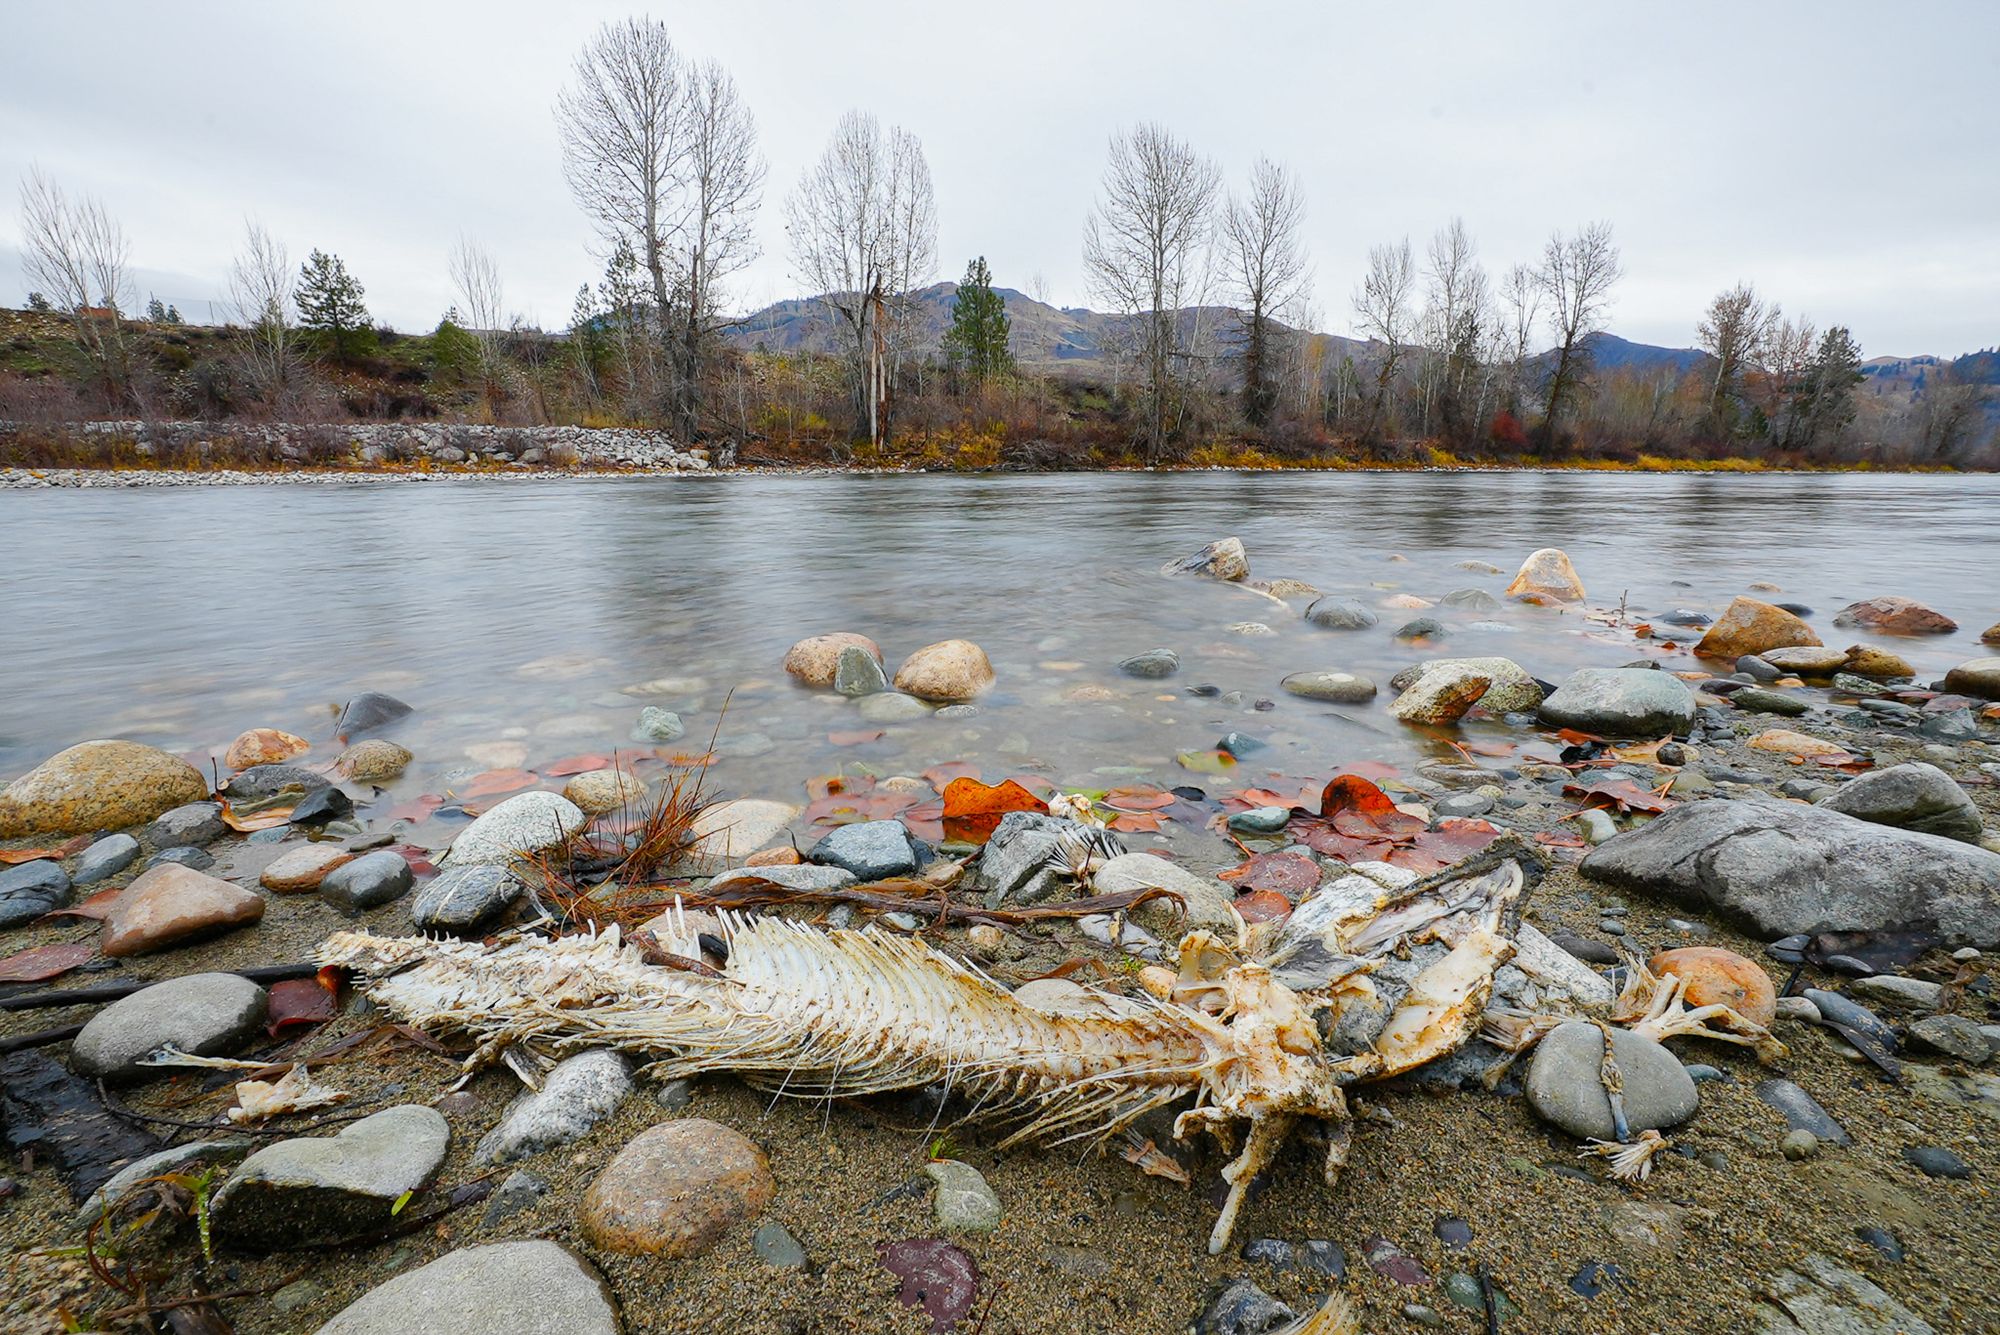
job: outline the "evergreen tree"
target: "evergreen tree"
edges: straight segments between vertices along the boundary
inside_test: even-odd
[[[479,367],[482,352],[478,338],[463,327],[457,307],[452,305],[431,336],[430,358],[434,373],[442,378],[461,382]]]
[[[156,323],[168,323],[167,309],[156,295],[149,298],[146,310],[146,317],[149,322]]]
[[[170,303],[166,308],[165,321],[171,325],[180,325],[185,321],[175,305]]]
[[[1003,298],[993,289],[991,273],[983,256],[971,262],[956,292],[951,324],[943,339],[943,350],[948,363],[982,385],[990,376],[1009,372],[1014,365],[1008,346],[1010,323]]]
[[[28,293],[27,302],[27,308],[32,311],[45,312],[52,310],[52,305],[46,296],[38,290]]]
[[[1820,339],[1807,375],[1801,383],[1794,412],[1804,424],[1807,448],[1830,445],[1836,442],[1855,417],[1854,390],[1863,380],[1860,349],[1845,326],[1830,327]]]
[[[343,364],[364,351],[370,332],[362,285],[351,275],[339,257],[314,249],[301,269],[296,298],[302,327],[321,337],[335,362]]]

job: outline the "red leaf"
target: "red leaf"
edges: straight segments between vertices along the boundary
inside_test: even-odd
[[[1385,838],[1393,840],[1408,840],[1422,833],[1427,827],[1426,822],[1420,818],[1401,812],[1392,807],[1384,812],[1365,812],[1351,808],[1337,811],[1331,815],[1331,823],[1337,832],[1349,837],[1371,840]]]
[[[53,910],[43,916],[42,920],[63,917],[71,917],[102,921],[108,917],[114,903],[123,893],[123,889],[113,888],[97,892],[85,900],[65,908]]]
[[[311,979],[295,979],[275,983],[269,988],[266,1031],[273,1037],[289,1026],[323,1024],[334,1017],[334,995],[316,976]]]
[[[1261,890],[1240,896],[1233,901],[1233,907],[1246,922],[1251,923],[1276,920],[1289,916],[1292,910],[1292,903],[1284,895],[1275,891]]]
[[[415,824],[420,824],[430,819],[446,801],[441,795],[425,794],[390,808],[382,817],[388,821],[405,821]]]
[[[472,799],[509,793],[536,786],[541,782],[540,777],[533,772],[521,769],[503,769],[487,771],[473,777],[457,794],[461,799]]]
[[[1487,821],[1476,819],[1448,818],[1439,822],[1437,828],[1417,835],[1412,842],[1413,848],[1441,859],[1441,865],[1451,865],[1484,849],[1501,835],[1501,830]]]
[[[46,859],[57,860],[76,854],[89,846],[93,839],[88,835],[80,835],[60,846],[54,847],[11,849],[0,849],[0,865],[18,864]]]
[[[811,778],[806,781],[808,796],[815,800],[843,794],[865,793],[873,789],[876,781],[873,777],[865,775],[850,776],[838,774]]]
[[[86,941],[77,943],[47,945],[30,949],[0,960],[0,982],[13,983],[41,982],[57,977],[89,961],[97,953],[94,942]]]
[[[390,850],[402,856],[409,865],[414,876],[423,877],[435,875],[437,870],[434,864],[429,860],[430,850],[419,846],[407,844],[392,845]]]
[[[1583,848],[1588,846],[1587,840],[1578,835],[1557,831],[1545,831],[1534,836],[1536,841],[1550,847],[1567,848]]]
[[[885,729],[876,728],[828,732],[828,740],[830,744],[838,746],[862,745],[879,740],[887,734]]]
[[[1239,885],[1247,890],[1273,891],[1290,896],[1302,895],[1318,886],[1322,873],[1319,864],[1309,856],[1293,851],[1257,853],[1240,865],[1220,874],[1220,880]]]
[[[1118,812],[1108,823],[1109,828],[1115,831],[1129,833],[1149,833],[1159,831],[1162,827],[1161,819],[1157,814],[1150,812]]]
[[[1156,788],[1133,786],[1112,789],[1105,794],[1102,804],[1114,810],[1129,812],[1147,812],[1161,810],[1174,804],[1177,799],[1170,793]]]
[[[1563,790],[1564,796],[1580,801],[1585,808],[1605,808],[1615,811],[1657,814],[1679,804],[1625,779],[1566,784]]]

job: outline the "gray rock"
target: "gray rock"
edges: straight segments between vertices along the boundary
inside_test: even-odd
[[[72,1221],[73,1229],[86,1230],[137,1185],[157,1176],[212,1164],[233,1163],[247,1155],[256,1143],[252,1137],[238,1136],[178,1145],[135,1160],[121,1169],[90,1194]]]
[[[1969,708],[1960,708],[1926,716],[1917,729],[1922,736],[1950,741],[1963,741],[1975,739],[1979,734],[1979,723]]]
[[[1988,700],[2000,700],[2000,655],[1969,660],[1951,669],[1945,677],[1944,688],[1948,691]]]
[[[428,1185],[443,1163],[451,1133],[444,1117],[433,1108],[409,1104],[393,1107],[352,1123],[331,1137],[286,1139],[256,1152],[246,1160],[210,1202],[212,1228],[217,1241],[244,1251],[269,1252],[308,1243],[341,1241],[387,1224],[399,1199]]]
[[[421,890],[411,905],[411,917],[419,931],[458,934],[476,933],[496,921],[525,894],[525,885],[506,868],[493,865],[478,865],[446,869]]]
[[[1902,1009],[1935,1010],[1941,1003],[1943,991],[1942,985],[1934,982],[1891,974],[1880,974],[1856,979],[1848,985],[1850,992],[1870,1001]]]
[[[1916,1167],[1927,1176],[1963,1180],[1972,1177],[1972,1170],[1961,1157],[1947,1148],[1936,1146],[1906,1146],[1902,1151],[1903,1158]]]
[[[1194,1335],[1265,1335],[1295,1318],[1292,1309],[1268,1294],[1248,1278],[1239,1278],[1230,1282],[1210,1299],[1194,1326]]]
[[[1556,1027],[1537,1047],[1524,1085],[1528,1101],[1535,1114],[1575,1136],[1606,1140],[1617,1139],[1610,1101],[1601,1081],[1605,1037],[1593,1023],[1569,1022]],[[1659,1043],[1628,1030],[1613,1030],[1612,1045],[1623,1082],[1623,1108],[1630,1132],[1671,1127],[1692,1117],[1700,1105],[1697,1088],[1678,1060]]]
[[[1778,1144],[1780,1151],[1787,1160],[1799,1161],[1815,1157],[1820,1149],[1818,1137],[1811,1131],[1801,1129],[1787,1131]]]
[[[66,903],[71,885],[70,879],[57,862],[45,858],[8,867],[0,867],[0,928],[15,927],[29,922]]]
[[[1411,640],[1443,637],[1447,632],[1446,626],[1436,618],[1426,616],[1412,619],[1397,629],[1393,637],[1399,640]]]
[[[662,742],[671,742],[685,735],[686,726],[676,712],[657,706],[646,706],[640,712],[633,734],[635,740]]]
[[[1532,711],[1543,701],[1543,691],[1528,672],[1514,661],[1503,657],[1486,656],[1482,657],[1429,659],[1399,671],[1390,681],[1391,688],[1400,692],[1409,690],[1421,676],[1433,671],[1467,672],[1488,678],[1490,685],[1479,702],[1488,712],[1507,713]]]
[[[925,1170],[936,1184],[934,1207],[939,1228],[948,1232],[992,1232],[1002,1220],[1002,1205],[997,1195],[979,1172],[969,1164],[948,1159],[929,1162]]]
[[[562,843],[583,828],[587,818],[575,804],[555,793],[533,790],[509,797],[478,817],[457,835],[443,860],[455,868],[476,865],[509,866],[524,853],[533,852]]]
[[[154,820],[145,831],[147,841],[156,849],[184,846],[204,846],[219,837],[226,828],[220,818],[221,806],[214,802],[195,802],[171,809]],[[265,766],[256,768],[265,770],[290,767]],[[325,786],[326,781],[320,777],[320,786]],[[245,771],[246,775],[257,771]]]
[[[1827,930],[1877,930],[1935,917],[1948,944],[2000,945],[2000,854],[1937,836],[1872,824],[1832,810],[1762,797],[1739,800],[1708,800],[1684,804],[1594,849],[1580,865],[1585,874],[1608,884],[1726,911],[1766,938]]]
[[[1782,670],[1762,657],[1755,655],[1745,655],[1738,658],[1734,664],[1735,670],[1758,682],[1765,683],[1774,682],[1785,674]]]
[[[1091,829],[1078,822],[1037,812],[1010,812],[1003,817],[974,865],[972,887],[990,909],[1007,902],[1033,903],[1051,896],[1066,883],[1066,875],[1052,862],[1061,836],[1066,832],[1077,838],[1091,838]],[[1099,836],[1109,848],[1122,852],[1123,845],[1116,835],[1100,832]]]
[[[325,826],[342,821],[353,812],[353,799],[339,786],[328,785],[307,793],[294,806],[290,818],[292,824],[300,826]],[[358,832],[358,827],[349,826],[345,833]],[[343,832],[336,825],[335,832]]]
[[[1977,845],[1984,829],[1981,814],[1969,796],[1945,771],[1926,763],[1907,763],[1867,773],[1837,789],[1820,804],[1826,808],[1873,823],[1918,831]]]
[[[1376,684],[1368,677],[1358,674],[1330,670],[1294,673],[1283,678],[1280,684],[1288,692],[1299,697],[1336,703],[1353,704],[1366,703],[1377,694]]]
[[[1494,809],[1495,801],[1492,797],[1476,792],[1450,794],[1434,803],[1437,815],[1442,818],[1468,818],[1484,815]]]
[[[735,868],[721,873],[709,881],[708,890],[712,892],[734,881],[749,879],[766,880],[789,889],[805,891],[822,891],[842,888],[856,883],[856,875],[843,867],[802,863],[801,864]]]
[[[764,1223],[755,1230],[752,1237],[752,1250],[763,1262],[780,1269],[807,1269],[809,1262],[803,1246],[782,1224]]]
[[[818,865],[838,867],[852,874],[860,882],[872,882],[896,876],[911,875],[922,867],[923,853],[904,825],[894,820],[876,820],[835,827],[807,853],[807,861]]]
[[[1155,679],[1171,676],[1179,670],[1180,662],[1177,654],[1167,648],[1155,648],[1119,661],[1117,666],[1120,672],[1133,677]]]
[[[1233,927],[1231,892],[1215,879],[1201,876],[1165,859],[1146,853],[1127,853],[1107,861],[1092,878],[1094,889],[1101,894],[1121,893],[1149,887],[1159,887],[1181,894],[1186,906],[1186,927]],[[1177,914],[1169,901],[1154,900],[1140,906],[1132,915],[1150,927],[1173,923]]]
[[[1346,597],[1323,597],[1310,604],[1305,611],[1305,619],[1318,627],[1348,631],[1376,626],[1378,619],[1375,613],[1361,605],[1357,600]]]
[[[237,774],[223,784],[219,793],[235,802],[262,801],[281,796],[300,796],[330,786],[332,780],[318,771],[282,762],[251,767]],[[191,806],[213,805],[198,803]]]
[[[1935,1329],[1871,1281],[1819,1254],[1805,1256],[1795,1269],[1782,1270],[1767,1283],[1768,1300],[1759,1300],[1750,1311],[1756,1320],[1754,1335],[1936,1335]]]
[[[1588,668],[1576,670],[1538,708],[1544,721],[1563,727],[1611,735],[1659,737],[1666,733],[1685,733],[1694,720],[1696,701],[1684,683],[1669,673],[1657,670],[1624,668]]]
[[[928,717],[934,712],[932,706],[917,697],[892,691],[886,691],[860,698],[856,711],[861,718],[871,723],[891,723],[911,721]]]
[[[230,1055],[266,1021],[266,991],[255,983],[230,973],[200,973],[160,982],[113,1002],[90,1019],[71,1045],[71,1069],[87,1077],[119,1081],[180,1072],[137,1066],[139,1060],[169,1045],[196,1057]]]
[[[608,1288],[589,1264],[554,1242],[533,1240],[458,1249],[424,1266],[400,1274],[362,1296],[320,1327],[317,1335],[550,1335],[619,1335],[622,1328]]]
[[[204,849],[192,846],[180,846],[160,850],[147,859],[145,871],[164,864],[181,865],[200,872],[214,866],[215,858]],[[250,837],[255,840],[258,834],[272,833],[274,831],[260,831]],[[275,832],[283,835],[283,829],[279,828]]]
[[[109,878],[122,871],[138,858],[141,852],[141,845],[130,834],[116,833],[99,840],[88,847],[78,856],[71,878],[73,886],[86,886]]]
[[[1906,1028],[1910,1039],[1922,1047],[1971,1064],[1979,1064],[1991,1058],[1992,1046],[1978,1024],[1960,1014],[1930,1015],[1911,1024]]]
[[[1804,1089],[1791,1080],[1774,1078],[1759,1083],[1754,1089],[1758,1098],[1781,1113],[1791,1131],[1808,1131],[1821,1141],[1845,1146],[1852,1143],[1851,1138],[1841,1125]]]
[[[1840,993],[1808,988],[1800,999],[1813,1008],[1813,1014],[1807,1020],[1822,1019],[1828,1023],[1852,1030],[1870,1039],[1884,1051],[1894,1053],[1900,1045],[1896,1032],[1871,1010]],[[1780,1013],[1784,1013],[1787,998],[1779,998]]]
[[[1601,845],[1616,837],[1619,832],[1614,818],[1606,811],[1600,808],[1587,808],[1578,812],[1575,819],[1580,833],[1591,845]]]
[[[505,1179],[488,1200],[482,1222],[489,1227],[533,1207],[550,1189],[549,1181],[526,1169],[517,1169]]]
[[[1194,574],[1224,581],[1240,581],[1249,575],[1249,566],[1244,546],[1239,538],[1231,537],[1209,543],[1191,555],[1168,562],[1160,568],[1163,574]]]
[[[324,876],[317,891],[323,900],[344,912],[355,913],[389,903],[407,893],[413,885],[413,875],[409,864],[401,854],[390,849],[369,853],[338,866]]]
[[[860,697],[888,690],[889,682],[882,664],[871,652],[857,645],[848,645],[841,650],[837,660],[833,684],[835,691],[843,696]]]
[[[1730,703],[1740,710],[1793,717],[1801,716],[1809,712],[1811,705],[1805,700],[1781,691],[1750,687],[1733,692],[1729,697]]]
[[[399,699],[381,692],[365,691],[349,700],[342,709],[336,728],[340,735],[352,739],[380,730],[412,713],[412,707]]]
[[[480,1141],[473,1160],[481,1166],[514,1162],[577,1140],[612,1113],[635,1088],[630,1060],[611,1049],[593,1049],[565,1058],[545,1075],[540,1091],[525,1091],[510,1104],[498,1125]]]

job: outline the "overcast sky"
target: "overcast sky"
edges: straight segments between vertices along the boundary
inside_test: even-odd
[[[1349,332],[1352,292],[1370,244],[1409,235],[1416,245],[1454,214],[1463,215],[1491,269],[1534,257],[1550,229],[1608,218],[1625,258],[1610,325],[1625,337],[1682,347],[1709,297],[1740,279],[1820,324],[1850,324],[1867,355],[1964,352],[2000,342],[2000,138],[1995,137],[2000,4],[1971,0],[1906,8],[1869,3],[1330,3],[793,3],[710,0],[653,5],[685,53],[725,63],[755,114],[771,174],[758,224],[764,255],[737,283],[743,308],[796,294],[779,205],[846,109],[858,106],[921,137],[934,174],[940,222],[938,278],[956,278],[971,255],[986,254],[998,284],[1029,289],[1039,274],[1056,304],[1087,304],[1079,241],[1111,133],[1157,119],[1215,158],[1236,183],[1260,152],[1295,167],[1307,188],[1318,328]],[[363,282],[378,320],[427,329],[451,300],[445,258],[460,231],[486,244],[503,270],[509,307],[550,329],[565,326],[577,285],[600,271],[590,228],[565,190],[551,108],[574,54],[600,23],[633,7],[533,0],[158,4],[0,0],[0,177],[11,189],[31,163],[108,203],[129,232],[139,288],[206,320],[248,216],[264,222],[300,260],[315,245],[339,253]],[[0,208],[0,305],[22,303],[18,210]]]

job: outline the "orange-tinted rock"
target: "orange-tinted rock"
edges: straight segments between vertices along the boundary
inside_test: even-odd
[[[334,842],[307,843],[284,853],[265,868],[260,877],[261,885],[277,893],[307,893],[317,889],[321,881],[329,872],[353,859],[354,855]]]
[[[2000,623],[1997,623],[1982,633],[1981,639],[1983,643],[1994,645],[2000,645]]]
[[[1818,647],[1822,642],[1806,623],[1793,614],[1770,603],[1740,596],[1733,600],[1722,616],[1710,626],[1693,651],[1699,656],[1729,660],[1782,648],[1803,646]]]
[[[616,1253],[680,1258],[701,1254],[732,1230],[758,1215],[776,1194],[766,1157],[757,1146],[732,1129],[704,1119],[686,1118],[658,1124],[639,1134],[618,1153],[585,1192],[578,1215],[584,1236],[595,1246]]]
[[[106,956],[119,957],[148,953],[191,939],[260,920],[266,908],[262,897],[229,882],[177,864],[165,863],[144,872],[119,895],[106,919],[100,947]]]
[[[1955,632],[1959,627],[1954,620],[1914,600],[1898,596],[1879,596],[1852,603],[1836,614],[1834,624],[1845,627],[1858,626],[1895,634],[1935,634]]]
[[[1848,648],[1843,671],[1868,678],[1891,679],[1909,678],[1915,676],[1915,667],[1899,656],[1873,645],[1857,644]]]
[[[806,685],[818,687],[830,687],[833,683],[841,650],[848,647],[859,647],[880,661],[881,653],[879,646],[871,639],[857,633],[837,632],[807,638],[794,644],[783,661],[786,672]]]
[[[1676,974],[1687,982],[1684,998],[1690,1007],[1718,1004],[1727,1006],[1746,1018],[1768,1027],[1775,1018],[1776,991],[1769,977],[1758,964],[1735,952],[1715,947],[1684,947],[1655,954],[1647,966],[1656,975]]]
[[[312,744],[299,737],[276,729],[256,728],[242,733],[228,747],[223,758],[224,764],[231,770],[240,771],[257,765],[283,763],[309,751]]]
[[[117,829],[150,821],[167,810],[208,797],[208,783],[199,771],[178,757],[150,746],[123,740],[88,741],[60,752],[0,791],[0,839],[45,834],[74,834]]]
[[[799,865],[802,860],[801,853],[794,847],[788,845],[767,849],[751,854],[743,864],[749,867]]]
[[[1585,590],[1568,556],[1558,548],[1544,548],[1531,553],[1505,591],[1508,596],[1531,601],[1553,600],[1557,602],[1581,601],[1585,596]]]
[[[1751,748],[1779,754],[1808,758],[1844,754],[1844,748],[1831,742],[1787,729],[1770,729],[1751,738],[1748,744]]]
[[[987,655],[978,645],[966,640],[954,639],[925,646],[909,656],[895,673],[894,684],[898,690],[925,700],[948,703],[971,700],[993,685],[996,676]]]

